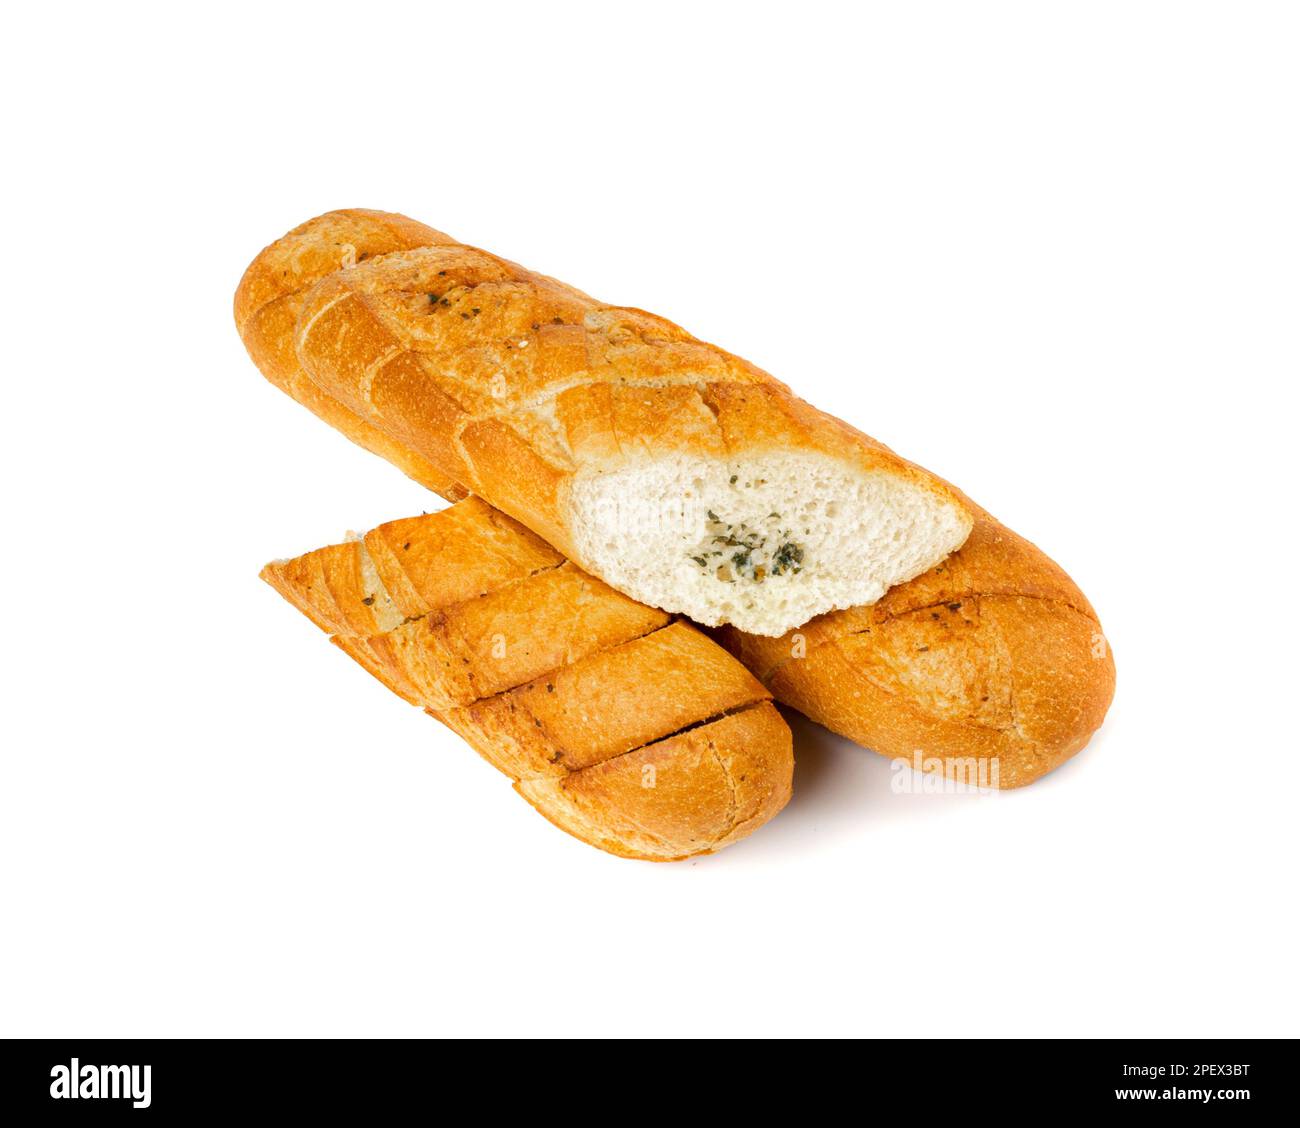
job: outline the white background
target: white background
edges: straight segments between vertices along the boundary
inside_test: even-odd
[[[1287,4],[578,4],[11,5],[5,20],[4,444],[7,619],[0,806],[0,1033],[8,1035],[818,1034],[919,1035],[1293,1035],[1298,1034],[1295,501],[1300,251],[1300,24]],[[459,741],[364,675],[256,577],[262,563],[434,505],[436,499],[339,437],[261,379],[238,342],[229,307],[241,270],[263,245],[313,214],[344,205],[398,210],[612,300],[655,310],[744,356],[963,488],[1062,562],[1097,605],[1117,656],[1120,689],[1106,726],[1082,756],[1030,789],[990,798],[893,794],[889,762],[799,722],[795,800],[770,826],[720,855],[673,866],[617,861],[555,831]]]

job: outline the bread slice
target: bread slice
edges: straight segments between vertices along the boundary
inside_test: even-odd
[[[955,490],[858,431],[800,401],[768,374],[650,313],[602,304],[570,287],[394,215],[337,211],[308,222],[262,252],[250,267],[236,297],[236,321],[252,357],[274,381],[340,429],[450,497],[468,488],[538,533],[581,567],[639,601],[713,625],[729,623],[749,632],[775,636],[825,611],[873,602],[888,588],[930,568],[965,540],[973,520]],[[356,246],[376,248],[363,260]]]
[[[776,814],[789,799],[793,764],[790,731],[770,702],[770,695],[738,661],[692,626],[632,600],[585,574],[516,522],[473,497],[442,512],[388,523],[359,538],[266,566],[262,577],[333,637],[335,643],[402,698],[425,708],[515,781],[516,789],[552,823],[609,853],[652,860],[672,860],[709,852],[743,838]]]

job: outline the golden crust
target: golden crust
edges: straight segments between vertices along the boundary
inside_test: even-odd
[[[977,522],[965,546],[931,571],[891,590],[877,604],[822,616],[777,640],[746,635],[729,628],[718,633],[721,642],[755,672],[779,700],[838,733],[884,755],[920,762],[925,769],[1011,789],[1034,781],[1081,750],[1104,719],[1116,686],[1113,656],[1092,607],[1067,574],[1037,548],[976,507]]]
[[[356,542],[347,542],[290,560],[273,562],[263,569],[261,577],[327,633],[366,636],[376,634],[401,622],[402,616],[393,612],[391,602],[387,601],[372,578],[369,583],[363,569],[363,557]]]
[[[474,496],[437,514],[433,521],[428,515],[389,522],[374,529],[363,538],[380,583],[391,596],[403,617],[412,619],[486,594],[512,582],[564,564],[564,558],[529,530]]]
[[[649,860],[669,861],[714,851],[744,837],[779,813],[790,795],[793,762],[788,727],[770,702],[763,703],[565,776],[535,778],[516,782],[516,789],[541,813],[564,830],[613,854]]]
[[[731,712],[770,698],[768,691],[734,658],[694,627],[680,620],[651,633],[596,652],[501,695],[469,706],[482,722],[517,736],[539,735],[568,769],[581,769],[658,740],[707,718]]]
[[[568,563],[405,623],[391,631],[363,640],[369,658],[414,692],[428,708],[440,710],[464,706],[539,679],[545,674],[661,628],[670,616],[632,601]]]
[[[641,309],[607,306],[568,286],[400,217],[368,212],[338,212],[310,221],[254,259],[237,300],[237,321],[255,361],[276,382],[365,446],[395,460],[411,475],[441,476],[440,493],[459,484],[525,523],[568,555],[575,553],[564,500],[570,484],[581,475],[609,471],[649,452],[687,453],[723,459],[780,448],[817,451],[860,470],[891,473],[960,508],[962,503],[948,485],[852,428],[804,403],[766,372]],[[293,278],[296,264],[301,285],[315,283],[300,301],[290,341],[285,339],[287,314],[256,322],[245,311],[279,291],[266,278]],[[340,247],[391,247],[330,270]]]
[[[237,289],[234,302],[236,326],[251,358],[268,380],[359,445],[393,463],[412,478],[452,501],[464,497],[467,492],[443,471],[324,393],[301,369],[294,348],[293,331],[308,291],[320,280],[341,269],[379,255],[438,242],[451,242],[449,237],[403,216],[361,209],[330,212],[301,225],[263,250],[247,269]]]
[[[743,666],[698,630],[627,598],[570,564],[516,522],[473,498],[438,513],[388,523],[355,540],[266,566],[262,577],[327,632],[341,648],[402,697],[427,709],[516,782],[517,789],[551,821],[593,845],[622,856],[666,860],[707,852],[742,838],[778,812],[790,796],[793,761],[789,730],[770,704],[770,694]]]

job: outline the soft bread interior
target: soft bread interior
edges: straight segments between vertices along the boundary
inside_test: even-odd
[[[876,602],[889,587],[915,577],[959,547],[970,531],[971,517],[955,502],[893,472],[853,471],[839,461],[816,453],[776,452],[727,463],[686,456],[653,457],[613,472],[592,474],[575,480],[570,497],[575,554],[586,567],[633,598],[713,627],[727,622],[749,633],[776,637],[824,612]]]

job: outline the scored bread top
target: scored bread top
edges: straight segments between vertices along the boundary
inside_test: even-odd
[[[297,359],[293,330],[308,292],[322,277],[383,254],[442,242],[451,243],[450,237],[404,216],[364,209],[350,209],[327,214],[301,225],[262,251],[244,274],[233,300],[236,326],[252,359],[268,380],[362,447],[388,460],[413,479],[452,501],[464,497],[467,491],[441,469],[328,395],[306,375]]]
[[[692,626],[627,598],[581,571],[518,523],[473,496],[443,512],[386,523],[360,538],[266,566],[262,577],[333,637],[338,645],[403,698],[428,709],[516,782],[518,791],[557,825],[613,853],[659,859],[691,856],[736,841],[776,813],[789,797],[792,764],[789,730],[770,704],[770,694],[738,661]]]

